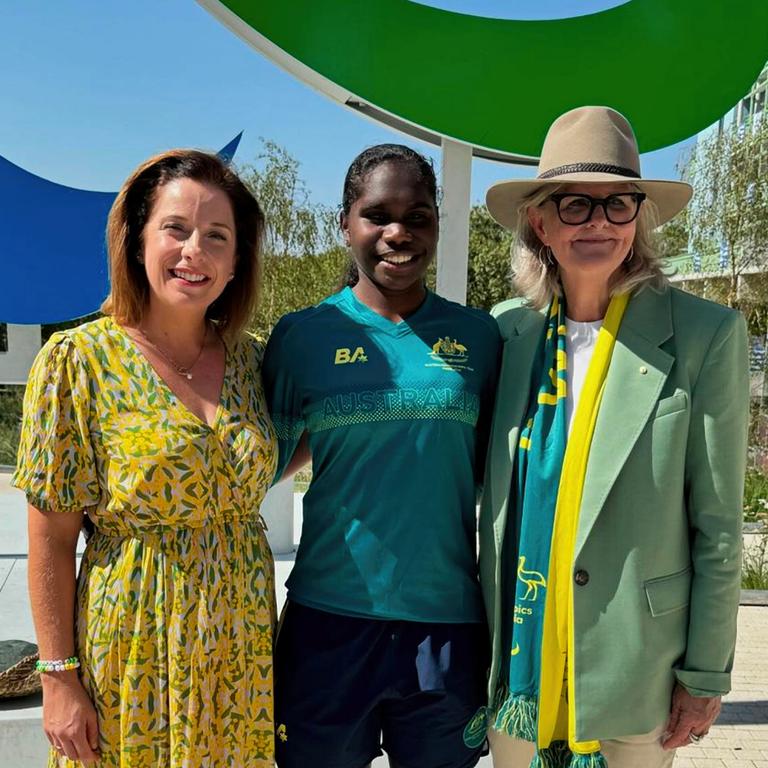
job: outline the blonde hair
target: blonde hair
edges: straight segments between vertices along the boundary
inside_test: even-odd
[[[543,187],[524,199],[518,209],[518,224],[513,250],[512,265],[515,286],[533,308],[539,309],[546,307],[554,296],[562,296],[562,291],[557,260],[543,256],[545,247],[528,220],[527,209],[539,206],[562,187]],[[623,263],[612,279],[610,289],[611,295],[631,292],[646,284],[659,289],[668,284],[668,278],[664,271],[664,266],[655,249],[653,232],[658,225],[658,211],[652,200],[646,198],[642,204],[637,219],[632,258]]]
[[[111,208],[107,226],[107,244],[110,268],[110,292],[100,310],[123,324],[139,324],[148,306],[149,285],[143,264],[139,260],[143,252],[143,231],[152,210],[159,187],[173,180],[186,178],[218,188],[227,194],[233,209],[236,247],[235,273],[220,296],[208,307],[206,315],[226,337],[233,338],[248,325],[257,307],[261,282],[261,247],[265,225],[264,216],[256,199],[236,174],[218,156],[195,150],[175,149],[151,157],[139,166],[124,183]]]

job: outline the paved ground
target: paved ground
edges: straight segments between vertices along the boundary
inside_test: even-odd
[[[741,606],[739,613],[739,637],[733,676],[734,690],[725,700],[720,720],[700,746],[680,749],[674,768],[768,768],[768,604],[760,606]],[[25,506],[23,497],[9,486],[7,474],[0,472],[0,640],[15,638],[35,641],[26,595],[26,548]],[[0,705],[0,768],[16,768],[21,765],[43,764],[44,742],[35,722],[39,720],[39,700],[31,699],[14,708],[7,703]],[[21,718],[30,725],[24,732],[40,738],[25,737],[29,742],[29,760],[25,761],[19,754],[11,756],[2,748],[12,729]],[[293,555],[281,555],[276,558],[276,570],[279,604],[285,600],[284,583],[293,564]],[[297,502],[295,509],[295,529],[297,536],[300,529],[300,510]],[[387,761],[382,757],[374,762],[374,768],[385,768]],[[480,762],[481,768],[491,768],[491,759],[487,757]]]
[[[674,768],[768,768],[768,606],[741,606],[739,613],[739,634],[733,674],[733,691],[725,698],[720,718],[701,745],[688,747],[679,752]]]

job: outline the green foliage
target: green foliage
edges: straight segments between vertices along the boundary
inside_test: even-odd
[[[263,151],[257,157],[257,165],[246,165],[238,169],[238,173],[257,198],[266,217],[267,225],[265,249],[269,255],[314,256],[339,244],[338,231],[333,209],[327,206],[311,203],[306,185],[299,175],[300,163],[274,141],[262,139]]]
[[[765,338],[768,331],[768,121],[764,119],[739,127],[735,125],[716,131],[697,142],[685,167],[684,174],[694,187],[694,199],[679,227],[676,220],[670,223],[669,242],[671,251],[683,236],[674,229],[688,228],[691,245],[701,259],[701,271],[707,275],[694,277],[677,284],[682,288],[705,298],[740,309],[746,317],[751,336]],[[754,433],[750,440],[750,454],[765,453],[765,429],[760,434]],[[685,273],[692,268],[691,261],[679,264],[680,272]],[[760,413],[764,407],[764,402],[752,401],[753,409]],[[722,248],[729,262],[724,270],[720,265]]]
[[[278,319],[288,312],[315,304],[338,289],[343,275],[348,264],[348,257],[344,248],[336,247],[322,253],[305,255],[301,257],[269,255],[265,259],[263,279],[264,288],[259,308],[251,328],[261,336],[267,336]]]
[[[689,239],[689,228],[687,208],[673,219],[660,227],[656,234],[656,247],[658,255],[665,260],[674,260],[687,252]]]
[[[20,434],[24,386],[6,385],[8,386],[0,386],[0,464],[9,465],[15,465]]]
[[[278,319],[284,314],[317,303],[338,288],[347,265],[347,255],[340,245],[336,215],[331,207],[312,203],[305,182],[300,177],[300,163],[274,141],[262,139],[263,151],[256,157],[256,164],[240,167],[239,174],[261,204],[267,223],[263,278],[263,290],[260,306],[251,326],[259,335],[267,336]]]
[[[512,234],[494,221],[484,206],[472,206],[470,214],[468,285],[467,304],[488,310],[495,304],[516,295],[512,288],[511,260]]]
[[[751,536],[746,537],[742,568],[742,589],[768,589],[768,533],[762,532],[756,540]],[[749,523],[761,523],[768,526],[768,476],[762,471],[755,469],[750,469],[746,472],[744,494],[744,522]]]
[[[760,520],[764,520],[768,521],[768,477],[763,472],[753,469],[747,471],[745,478],[744,497],[744,518],[745,522],[755,522]]]
[[[751,271],[765,269],[768,250],[768,121],[763,120],[740,127],[734,124],[698,141],[691,154],[685,173],[693,185],[695,193],[688,215],[692,247],[703,255],[719,254],[721,248],[726,250],[729,262],[727,270],[728,278],[724,291],[726,304],[749,311],[750,299],[739,292],[739,277]]]
[[[741,586],[743,589],[762,590],[768,590],[768,534],[763,533],[760,538],[757,544],[752,546],[745,551],[743,559],[742,570],[742,579]]]

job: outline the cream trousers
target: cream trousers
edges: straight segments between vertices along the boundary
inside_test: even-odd
[[[664,750],[661,746],[662,725],[650,733],[601,742],[601,749],[609,768],[671,768],[676,750]],[[530,742],[522,741],[490,728],[488,734],[494,768],[528,768],[534,753],[534,745]]]

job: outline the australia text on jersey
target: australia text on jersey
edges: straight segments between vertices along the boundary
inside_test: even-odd
[[[478,394],[466,390],[460,387],[401,387],[341,393],[323,398],[322,410],[318,409],[307,417],[307,425],[310,432],[347,425],[404,419],[432,419],[458,421],[472,425],[476,423],[480,408],[480,399]]]

